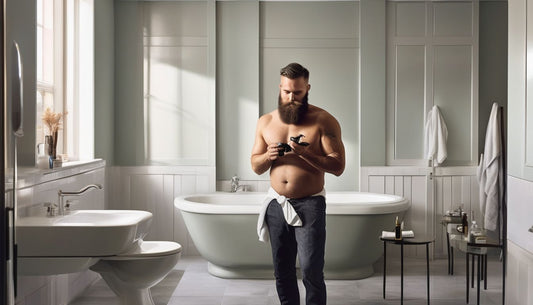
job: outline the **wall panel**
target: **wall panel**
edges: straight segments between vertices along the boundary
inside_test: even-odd
[[[243,179],[256,179],[257,175],[252,170],[250,164],[250,155],[254,140],[256,123],[259,116],[260,73],[259,26],[259,1],[219,1],[216,3],[217,17],[217,143],[225,143],[216,147],[217,180],[229,179],[234,175],[238,175]],[[263,178],[268,180],[268,174],[263,174]]]
[[[400,168],[396,169],[388,167],[363,167],[361,178],[361,191],[365,191],[377,193],[399,194],[410,201],[411,206],[404,216],[403,219],[406,229],[411,229],[418,233],[427,232],[429,226],[431,226],[432,219],[426,214],[433,209],[428,206],[427,197],[429,193],[426,175],[424,173],[420,173],[418,169]],[[425,256],[425,247],[417,247],[408,247],[404,249],[406,256]],[[393,224],[391,224],[391,228],[383,228],[383,230],[392,230]],[[431,233],[432,228],[429,228]],[[397,249],[391,250],[396,251]]]
[[[359,149],[358,133],[359,109],[358,105],[359,89],[359,66],[359,6],[357,2],[260,2],[260,84],[261,90],[259,111],[261,115],[277,109],[280,77],[279,69],[292,62],[298,62],[310,70],[310,82],[309,103],[325,109],[336,118],[341,126],[346,155],[346,168],[341,179],[326,174],[326,187],[327,191],[344,190],[356,190],[358,183]]]
[[[437,2],[433,4],[433,14],[434,18],[433,35],[439,37],[470,37],[475,34],[474,31],[472,19],[475,13],[473,2],[466,1],[462,2]]]
[[[475,1],[427,1],[423,2],[409,1],[389,1],[387,7],[387,123],[387,165],[407,165],[426,166],[428,157],[424,155],[424,128],[427,114],[435,104],[439,107],[448,128],[447,157],[444,165],[473,165],[477,164],[478,117],[478,16],[479,4]]]
[[[200,1],[144,2],[118,1],[115,5],[116,54],[115,67],[115,114],[116,139],[115,148],[116,164],[129,166],[140,165],[198,165],[211,166],[215,164],[215,51],[214,1]]]
[[[474,102],[472,99],[472,93],[476,89],[472,87],[473,65],[473,50],[471,46],[465,45],[440,45],[434,47],[433,103],[439,107],[447,125],[448,133],[448,139],[447,143],[448,151],[448,161],[457,164],[464,162],[475,164],[472,158],[473,154],[472,149],[474,141],[474,135],[477,135],[477,128],[474,134],[472,127],[473,116],[472,109]],[[477,151],[477,145],[475,147]]]
[[[414,37],[424,37],[426,34],[426,4],[423,2],[404,2],[396,4],[395,17],[394,16],[395,24],[395,36]]]
[[[527,75],[526,84],[526,91],[525,112],[521,114],[522,118],[519,120],[524,120],[525,124],[525,130],[524,149],[523,153],[525,157],[523,161],[524,162],[523,166],[530,177],[533,170],[533,77],[532,79],[533,71],[533,57],[531,53],[533,49],[533,1],[528,0],[526,6],[527,11],[526,30],[526,46],[527,50],[526,57],[526,71]]]
[[[508,253],[506,279],[506,295],[505,304],[512,305],[533,305],[533,293],[531,289],[531,283],[533,280],[533,254],[530,252],[525,250],[511,241],[508,241]]]
[[[533,215],[533,187],[533,182],[515,177],[509,175],[508,180],[508,225],[508,239],[515,243],[516,245],[533,254],[533,233],[528,230],[533,227],[533,220],[531,216]]]
[[[396,48],[396,73],[397,81],[395,91],[395,127],[395,154],[398,159],[422,159],[423,155],[425,92],[425,65],[424,61],[426,49],[424,45],[398,45]]]

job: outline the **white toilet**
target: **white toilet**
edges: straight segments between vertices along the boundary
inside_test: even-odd
[[[171,271],[178,261],[180,257],[182,248],[180,244],[174,242],[160,241],[144,241],[140,240],[132,250],[122,254],[114,256],[101,258],[96,264],[90,267],[91,270],[99,273],[109,286],[119,297],[122,305],[155,305],[150,292],[150,288],[157,284]]]

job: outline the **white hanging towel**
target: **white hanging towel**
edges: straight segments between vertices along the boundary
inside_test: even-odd
[[[481,156],[477,174],[479,185],[480,209],[484,217],[484,227],[489,230],[496,231],[498,225],[499,205],[499,201],[502,194],[503,180],[501,176],[503,174],[502,167],[503,165],[501,161],[502,154],[500,121],[499,112],[499,105],[494,102],[492,108],[487,127],[485,141],[484,152]]]
[[[428,113],[427,118],[425,124],[425,157],[429,160],[433,160],[433,165],[437,166],[443,162],[447,157],[447,150],[446,145],[448,133],[446,124],[439,110],[438,106],[434,105]]]

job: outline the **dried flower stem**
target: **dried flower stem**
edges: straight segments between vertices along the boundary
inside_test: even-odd
[[[62,118],[68,113],[57,112],[53,112],[48,106],[42,116],[42,120],[48,129],[51,135],[54,135],[61,127],[62,121],[61,123]]]

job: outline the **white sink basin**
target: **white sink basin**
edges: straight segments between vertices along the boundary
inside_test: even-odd
[[[151,212],[132,210],[77,210],[63,216],[43,217],[24,217],[16,220],[16,235],[19,257],[95,257],[116,255],[126,251],[138,240],[143,238],[148,232],[152,218]]]

